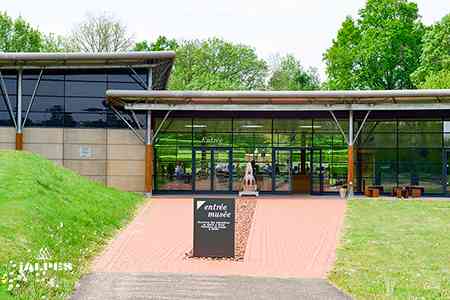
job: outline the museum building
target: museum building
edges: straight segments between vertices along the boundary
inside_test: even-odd
[[[381,193],[391,194],[395,187],[417,187],[426,195],[446,196],[450,193],[448,163],[450,148],[450,90],[334,91],[170,91],[166,89],[175,58],[174,51],[156,52],[102,53],[0,53],[0,149],[14,149],[34,152],[103,184],[130,191],[153,193],[236,193],[240,191],[246,164],[251,162],[259,193],[284,193],[323,194],[336,193],[344,186],[359,194],[371,187],[377,187]]]

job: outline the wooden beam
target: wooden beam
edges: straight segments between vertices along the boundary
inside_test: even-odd
[[[16,148],[14,149],[19,150],[23,150],[23,133],[16,133],[16,146],[15,144]]]
[[[354,178],[354,156],[353,145],[349,145],[348,148],[348,168],[347,187],[349,192],[353,192]]]
[[[148,193],[152,193],[153,177],[153,145],[151,144],[146,144],[145,147],[146,147],[145,156],[145,192]]]

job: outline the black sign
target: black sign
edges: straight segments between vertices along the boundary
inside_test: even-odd
[[[234,257],[235,237],[235,198],[194,198],[194,242],[193,255],[196,257]]]

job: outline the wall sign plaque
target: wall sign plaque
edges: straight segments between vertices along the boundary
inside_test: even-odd
[[[80,146],[79,153],[80,158],[91,158],[93,154],[93,149],[87,146]]]
[[[194,214],[194,238],[193,257],[234,257],[235,237],[235,198],[194,198],[193,204]]]

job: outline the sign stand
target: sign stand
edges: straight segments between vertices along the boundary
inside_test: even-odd
[[[235,254],[235,198],[194,198],[193,204],[194,214],[194,238],[193,257],[234,258]]]

